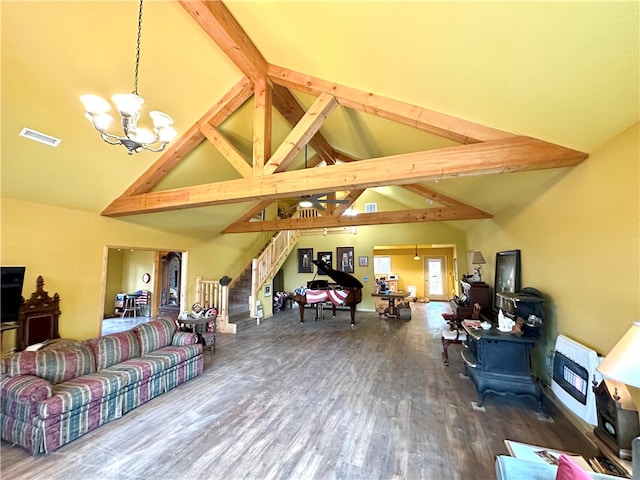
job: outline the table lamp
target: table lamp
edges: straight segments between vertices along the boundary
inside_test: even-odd
[[[616,343],[610,352],[600,364],[597,369],[603,376],[617,381],[626,384],[635,406],[640,412],[640,321],[634,323],[624,336]],[[636,437],[633,442],[633,451],[632,468],[634,480],[640,480],[640,455],[638,455],[640,448],[640,437]]]
[[[481,252],[479,251],[475,251],[474,250],[471,263],[476,266],[475,267],[474,275],[472,277],[473,282],[482,282],[482,277],[480,271],[482,264],[487,264]]]

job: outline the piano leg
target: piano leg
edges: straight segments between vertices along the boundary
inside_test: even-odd
[[[304,322],[304,306],[306,302],[306,297],[297,294],[294,296],[294,300],[298,303],[300,315],[300,323],[303,324]]]

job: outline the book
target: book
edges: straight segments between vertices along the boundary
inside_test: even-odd
[[[558,466],[560,454],[564,454],[583,469],[587,471],[596,471],[584,457],[575,453],[551,449],[544,447],[517,442],[509,440],[505,440],[505,444],[510,455],[517,458]]]

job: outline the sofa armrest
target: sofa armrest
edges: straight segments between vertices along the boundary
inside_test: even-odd
[[[198,343],[198,336],[196,333],[188,332],[177,331],[173,336],[171,344],[174,346],[182,346],[193,345]]]
[[[14,401],[29,404],[36,403],[52,396],[52,384],[47,380],[39,377],[28,375],[20,375],[13,377],[3,375],[0,379],[0,396],[3,400]]]

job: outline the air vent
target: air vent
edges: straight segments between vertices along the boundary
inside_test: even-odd
[[[365,213],[376,213],[377,211],[377,203],[365,203],[364,208],[365,206]]]
[[[26,138],[40,142],[46,144],[50,146],[56,147],[62,141],[59,139],[25,127],[22,130],[19,135]]]

